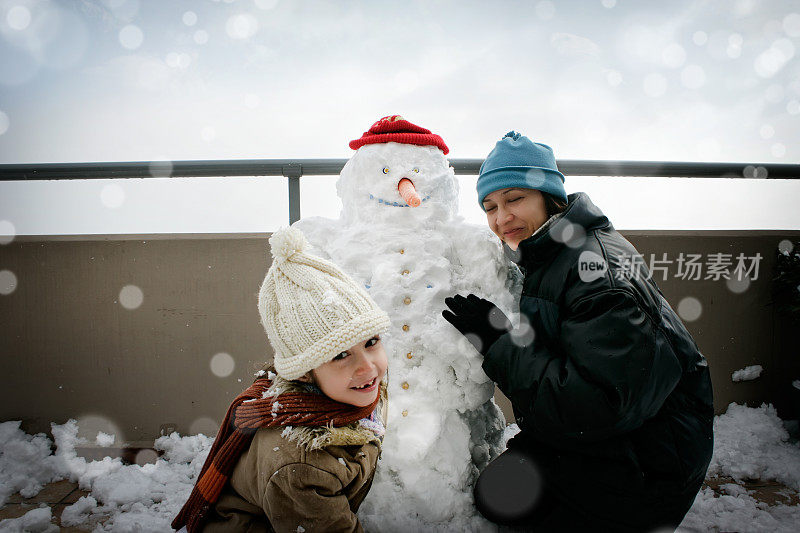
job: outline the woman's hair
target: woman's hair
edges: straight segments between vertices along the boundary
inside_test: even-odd
[[[542,192],[543,197],[548,218],[556,214],[563,212],[566,208],[567,204],[548,193]]]

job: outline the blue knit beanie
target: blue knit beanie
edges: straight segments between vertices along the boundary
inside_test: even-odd
[[[553,152],[549,146],[539,143],[535,143],[519,133],[512,131],[504,136],[486,158],[480,169],[476,187],[480,206],[483,210],[483,201],[487,195],[497,190],[514,187],[539,190],[567,203],[567,196],[564,186],[564,177],[558,170]]]

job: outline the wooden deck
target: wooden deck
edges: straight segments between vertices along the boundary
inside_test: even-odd
[[[77,483],[73,483],[63,480],[48,485],[35,497],[26,499],[17,494],[10,497],[5,507],[0,510],[0,520],[6,519],[17,518],[36,508],[46,505],[50,507],[56,524],[61,527],[61,531],[70,533],[89,532],[102,520],[97,518],[92,522],[81,526],[65,527],[61,525],[61,513],[65,507],[75,502],[82,496],[88,496],[88,492],[78,489]],[[779,504],[790,505],[800,505],[800,493],[778,482],[756,480],[737,483],[748,491],[753,498],[770,506]],[[719,496],[725,492],[719,486],[729,483],[736,483],[733,479],[725,477],[708,479],[704,486],[711,487]]]

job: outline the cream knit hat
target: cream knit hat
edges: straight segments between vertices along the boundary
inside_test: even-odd
[[[275,232],[269,240],[273,261],[259,290],[258,307],[262,323],[275,353],[274,361],[275,369],[281,377],[291,380],[298,378],[356,344],[388,329],[390,323],[388,315],[378,307],[361,285],[349,277],[332,263],[307,253],[308,244],[302,232],[296,228],[288,227]]]

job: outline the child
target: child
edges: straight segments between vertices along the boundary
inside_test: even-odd
[[[380,451],[385,421],[387,359],[379,335],[389,327],[389,316],[376,305],[362,287],[331,263],[307,253],[305,236],[297,229],[289,227],[274,233],[270,240],[274,260],[261,286],[258,303],[262,324],[274,349],[274,371],[260,372],[258,379],[231,404],[191,495],[171,525],[177,530],[183,526],[189,531],[363,531],[355,513],[370,489]]]

